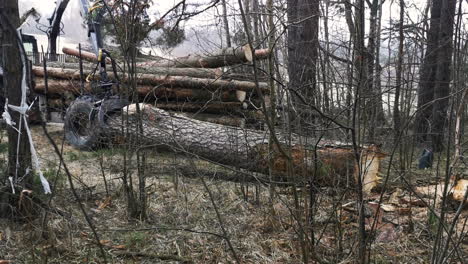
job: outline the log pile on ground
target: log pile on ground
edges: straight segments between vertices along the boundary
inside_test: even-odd
[[[107,71],[110,79],[120,79],[120,85],[114,87],[114,92],[128,95],[133,102],[140,102],[151,103],[159,108],[172,111],[191,113],[191,117],[223,124],[242,125],[260,116],[258,108],[262,93],[268,103],[269,85],[262,81],[256,83],[247,75],[229,73],[228,66],[248,64],[255,58],[260,60],[268,57],[270,53],[267,49],[252,52],[247,45],[239,48],[225,48],[208,55],[191,55],[171,60],[163,59],[136,63],[136,89],[131,89],[129,83],[130,77],[124,66],[118,65],[117,77],[112,72],[109,59],[107,62],[109,66]],[[82,88],[78,63],[66,63],[48,62],[46,71],[43,66],[33,66],[33,70],[35,85],[35,92],[41,94],[47,94],[49,106],[64,110],[82,91],[86,94],[99,93],[93,81],[99,80],[99,73],[89,75],[96,70],[97,56],[91,52],[81,51],[81,57],[83,61],[83,76],[87,79]],[[64,48],[63,53],[79,57],[79,50]],[[44,81],[47,75],[47,83]],[[205,114],[210,114],[209,118]]]

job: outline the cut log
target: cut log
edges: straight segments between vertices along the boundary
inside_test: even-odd
[[[193,101],[211,101],[234,102],[246,99],[241,96],[239,98],[237,91],[226,91],[222,92],[218,91],[212,92],[207,90],[201,89],[173,88],[161,86],[156,86],[156,87],[145,85],[137,86],[137,92],[142,101],[153,101],[156,99],[170,99],[168,100],[180,99],[184,100],[189,99]],[[51,95],[62,94],[65,92],[70,92],[76,95],[80,95],[80,85],[79,81],[48,79],[48,94]],[[41,79],[36,79],[36,85],[34,88],[35,93],[45,94],[45,82]],[[85,93],[91,93],[91,83],[85,83],[84,90]],[[114,92],[118,92],[116,89]]]
[[[228,91],[232,90],[249,91],[256,91],[256,85],[254,82],[230,80],[210,79],[179,76],[156,75],[150,74],[137,74],[137,83],[143,85],[162,85],[170,87],[179,87],[197,89],[206,89],[211,91],[215,91],[219,89]],[[79,70],[55,68],[48,68],[47,73],[49,77],[54,78],[70,80],[79,80],[80,76]],[[35,76],[42,77],[44,76],[44,71],[42,67],[33,66],[33,73]],[[269,91],[267,83],[262,82],[259,83],[259,87],[266,95]],[[124,81],[127,79],[125,75],[119,75],[120,79]],[[109,78],[114,78],[113,73],[109,73]],[[95,74],[95,78],[99,78],[99,76]]]
[[[95,53],[84,51],[82,49],[81,54],[81,58],[84,60],[91,62],[97,62],[98,60],[97,56]],[[62,52],[65,54],[77,57],[78,58],[80,57],[79,55],[79,51],[78,49],[74,49],[65,47],[63,49],[62,47]],[[110,63],[111,61],[108,57],[106,61],[108,63]]]
[[[144,67],[148,66],[157,67],[168,67],[185,68],[189,67],[198,68],[215,68],[251,62],[253,58],[252,50],[249,48],[249,44],[244,46],[232,48],[225,48],[208,55],[188,55],[190,56],[176,58],[172,60],[164,59],[166,60],[151,61],[147,62],[137,63],[137,66]],[[266,59],[271,52],[267,48],[262,50],[256,50],[255,53],[256,58],[261,59]]]
[[[210,101],[233,102],[240,101],[237,96],[236,91],[222,91],[224,92],[217,91],[213,92],[206,90],[198,89],[176,88],[172,88],[160,86],[153,87],[149,86],[138,86],[137,89],[140,96],[145,97],[150,100],[159,99],[190,99],[193,101]]]
[[[465,207],[467,204],[467,200],[468,184],[468,180],[466,179],[458,179],[454,184],[452,192],[451,190],[450,198],[454,200],[455,201],[464,203]]]
[[[299,143],[299,139],[293,139],[291,148],[287,148],[288,137],[278,134],[277,136],[283,149],[291,157],[287,158],[276,146],[271,152],[268,145],[269,139],[268,132],[226,126],[195,120],[179,114],[172,114],[150,105],[140,104],[142,116],[143,133],[137,128],[136,104],[128,106],[129,130],[133,134],[138,133],[140,137],[145,139],[151,144],[162,144],[184,153],[191,153],[198,157],[218,163],[233,166],[237,166],[249,170],[264,173],[269,173],[269,161],[270,157],[273,163],[272,172],[283,180],[307,183],[314,174],[316,183],[323,185],[335,185],[344,186],[353,185],[357,178],[347,178],[347,174],[358,177],[360,171],[367,192],[379,183],[378,171],[383,154],[373,147],[367,148],[360,151],[361,163],[355,162],[353,149],[348,144],[337,142],[322,142],[319,146],[317,159],[315,159],[314,151]],[[114,133],[121,131],[122,116],[117,115],[110,118],[108,124]],[[316,163],[318,168],[313,168]]]
[[[223,74],[221,70],[217,68],[215,69],[193,68],[179,68],[157,67],[152,67],[148,66],[146,67],[137,67],[136,70],[137,73],[142,73],[162,75],[177,76],[184,76],[202,78],[216,79],[222,77]],[[50,62],[48,62],[46,66],[51,68],[74,69],[79,69],[79,64],[77,63]],[[95,64],[89,64],[85,63],[87,64],[83,64],[83,69],[87,72],[93,71],[96,66]],[[108,72],[113,72],[109,65]]]
[[[172,60],[167,59],[163,59],[156,61],[152,61],[137,63],[137,67],[164,67],[187,68],[216,68],[250,62],[253,60],[252,51],[247,44],[245,46],[233,48],[225,48],[214,52],[208,55],[188,55],[190,56],[176,58]],[[260,49],[255,51],[255,58],[261,60],[266,59],[271,53],[269,49]],[[91,52],[81,51],[82,59],[92,62],[97,62],[97,55]],[[68,48],[62,48],[63,53],[74,56],[79,57],[79,50]],[[106,62],[110,62],[109,58]]]
[[[161,100],[156,102],[155,105],[156,107],[161,109],[182,112],[198,112],[202,113],[223,114],[230,114],[241,115],[241,111],[243,106],[243,104],[239,102],[212,102],[208,103],[202,102],[203,103],[191,102],[180,102],[182,103],[174,102],[165,102]]]

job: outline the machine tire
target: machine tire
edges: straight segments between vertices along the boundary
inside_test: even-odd
[[[91,150],[97,148],[102,142],[102,130],[99,125],[98,126],[94,120],[97,112],[94,106],[95,99],[91,96],[79,97],[74,101],[71,104],[67,109],[65,117],[64,126],[65,137],[68,143],[81,150]]]
[[[103,101],[99,109],[98,115],[97,116],[97,120],[100,127],[104,130],[108,130],[107,120],[109,116],[110,116],[117,113],[121,113],[122,109],[123,108],[129,104],[128,100],[117,96],[113,96],[104,100]]]

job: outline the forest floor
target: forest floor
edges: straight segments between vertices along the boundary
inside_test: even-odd
[[[309,212],[309,190],[306,186],[270,187],[251,180],[246,182],[244,174],[181,155],[154,151],[147,151],[146,187],[148,219],[144,220],[131,219],[128,215],[125,192],[122,188],[123,154],[122,149],[104,149],[92,152],[79,151],[63,142],[63,131],[61,126],[49,124],[48,129],[54,140],[63,151],[66,164],[70,171],[78,198],[73,193],[58,157],[40,127],[33,127],[33,135],[46,176],[54,188],[53,195],[39,195],[40,190],[33,190],[50,206],[33,219],[25,219],[21,222],[0,221],[0,260],[9,260],[13,263],[105,263],[98,244],[102,246],[108,263],[235,263],[236,256],[242,263],[302,263],[306,251],[310,263],[352,263],[357,249],[357,213],[353,189],[324,187],[317,190],[316,206],[313,212]],[[366,229],[371,241],[371,263],[426,263],[430,260],[439,222],[429,207],[439,212],[440,196],[434,193],[437,183],[436,168],[422,171],[413,169],[398,175],[392,166],[387,188],[384,193],[376,192],[366,198]],[[463,209],[454,227],[454,235],[451,240],[457,247],[450,246],[451,256],[455,256],[453,264],[468,260],[468,242],[467,233],[468,209]],[[447,224],[448,228],[456,213],[457,203],[448,205]],[[6,137],[0,135],[0,161],[6,160]],[[79,200],[99,235],[96,239],[79,206]],[[134,182],[137,187],[136,164],[127,164]],[[401,177],[415,184],[412,193]],[[315,251],[317,261],[311,260]],[[314,251],[308,245],[314,244]]]

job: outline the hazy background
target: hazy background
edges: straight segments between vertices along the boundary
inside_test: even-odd
[[[157,54],[165,56],[180,56],[195,52],[201,52],[215,48],[220,45],[221,41],[218,33],[216,17],[217,11],[215,7],[207,12],[196,17],[185,23],[186,33],[187,40],[174,49],[165,50],[147,45],[143,50],[148,53],[151,49],[152,54]],[[63,26],[63,33],[58,39],[58,50],[60,53],[63,46],[75,48],[80,43],[84,44],[89,43],[86,29],[81,16],[81,5],[80,0],[70,0],[62,19]],[[20,15],[33,7],[42,15],[40,22],[44,25],[48,25],[48,19],[54,10],[57,2],[53,0],[19,0]],[[44,50],[47,50],[47,36],[37,28],[38,24],[30,17],[23,27],[23,33],[34,35],[38,41],[39,49],[43,46]],[[149,11],[150,19],[155,20],[180,1],[174,0],[155,1]],[[187,2],[191,3],[210,2],[205,1],[196,0]],[[151,36],[157,36],[157,31]],[[43,25],[41,28],[46,29]]]

